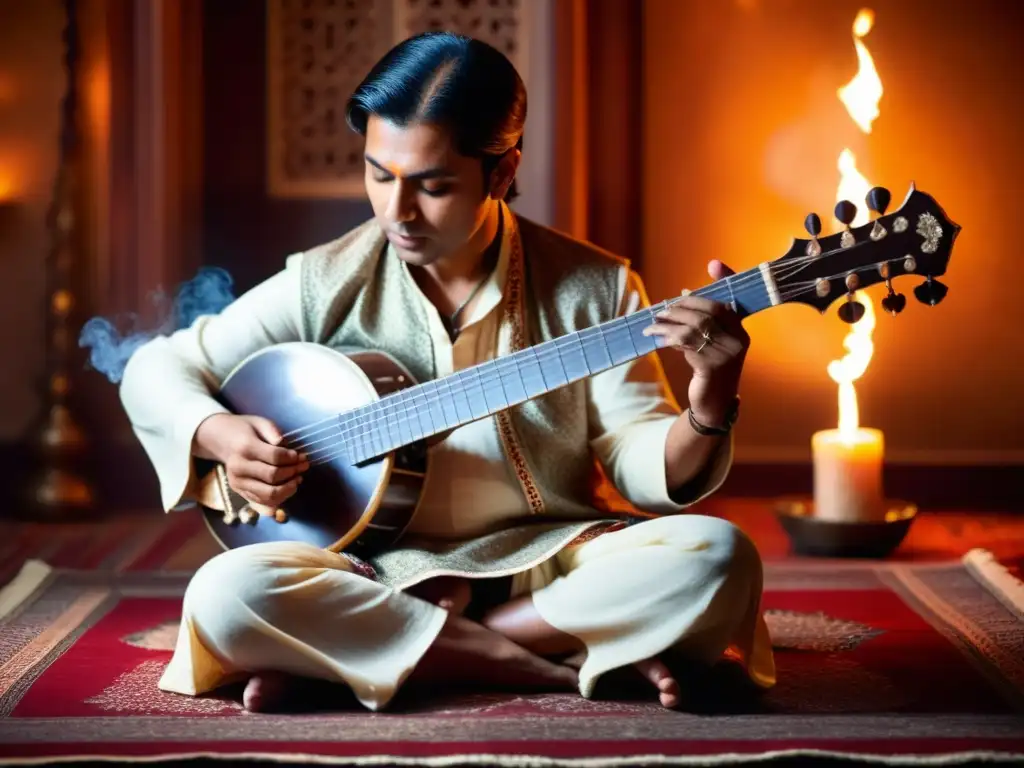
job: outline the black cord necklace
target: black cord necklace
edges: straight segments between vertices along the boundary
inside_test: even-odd
[[[499,225],[496,235],[484,254],[484,263],[489,265],[484,274],[464,301],[451,313],[446,323],[449,336],[452,342],[456,340],[462,329],[458,324],[458,320],[461,314],[488,281],[496,269],[503,238],[503,223],[499,218]]]

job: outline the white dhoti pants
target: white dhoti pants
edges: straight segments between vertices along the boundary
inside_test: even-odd
[[[365,707],[376,711],[386,706],[441,631],[448,612],[431,603],[352,573],[341,556],[306,544],[289,542],[254,545],[220,553],[198,569],[187,589],[176,650],[158,685],[162,690],[197,695],[258,672],[278,671],[346,684]],[[713,663],[727,654],[743,664],[754,684],[769,688],[776,681],[771,645],[761,610],[762,564],[755,546],[738,528],[725,520],[699,515],[679,515],[653,519],[568,547],[541,565],[514,577],[512,595],[530,593],[541,616],[552,626],[581,640],[588,651],[578,677],[581,695],[590,697],[601,674],[671,650],[697,662]]]

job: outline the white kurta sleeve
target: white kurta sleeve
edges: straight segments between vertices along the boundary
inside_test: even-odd
[[[285,269],[240,296],[216,315],[201,316],[189,327],[167,336],[157,336],[138,348],[127,362],[120,386],[120,398],[134,432],[154,467],[159,481],[162,504],[166,511],[193,499],[195,477],[192,450],[193,437],[200,423],[211,415],[228,411],[210,395],[238,363],[262,348],[278,343],[302,340],[300,269],[301,254],[288,258]]]
[[[681,411],[672,393],[656,352],[593,376],[589,381],[589,415],[591,427],[591,447],[618,492],[635,506],[650,513],[667,514],[680,511],[717,490],[727,477],[733,459],[733,438],[731,433],[710,458],[702,483],[692,489],[689,498],[675,500],[669,495],[665,463],[665,446],[669,431]],[[620,314],[627,314],[650,305],[643,283],[635,271],[623,269]]]

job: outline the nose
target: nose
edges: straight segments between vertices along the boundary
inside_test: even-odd
[[[390,221],[398,223],[412,220],[416,217],[415,198],[411,186],[400,178],[396,178],[392,185],[391,193],[386,210],[386,216]]]

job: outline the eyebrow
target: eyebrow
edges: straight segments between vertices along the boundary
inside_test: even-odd
[[[445,178],[455,176],[449,171],[440,167],[434,167],[403,177],[412,180],[423,180],[441,178]],[[392,172],[368,154],[364,155],[367,162],[383,172],[393,175]]]

